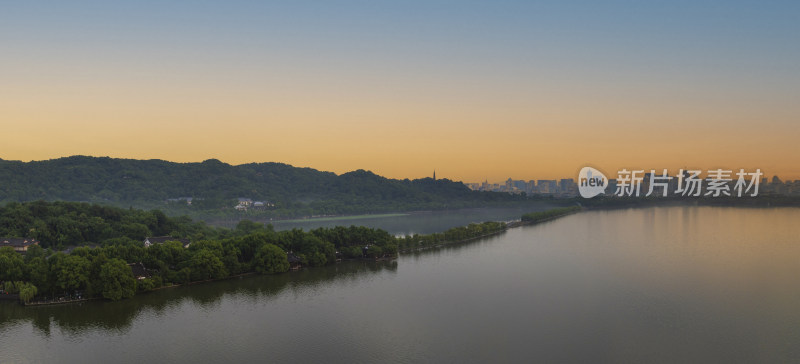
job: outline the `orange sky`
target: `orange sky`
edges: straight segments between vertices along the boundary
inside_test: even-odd
[[[669,22],[649,24],[627,23],[610,13],[586,18],[588,23],[532,22],[523,10],[416,15],[414,27],[375,8],[375,22],[345,16],[330,24],[315,18],[303,28],[293,28],[292,22],[262,21],[253,9],[219,20],[229,26],[211,28],[203,17],[214,17],[214,9],[158,14],[145,9],[138,18],[112,9],[96,18],[68,17],[68,8],[41,15],[30,9],[10,9],[10,21],[0,26],[0,37],[5,49],[0,60],[0,120],[3,136],[0,158],[28,161],[82,155],[192,162],[215,158],[231,164],[274,161],[340,173],[363,168],[391,178],[417,178],[431,175],[466,181],[575,177],[582,166],[591,165],[612,174],[622,167],[642,169],[679,168],[755,168],[786,178],[800,178],[800,149],[797,144],[800,115],[800,56],[784,41],[797,35],[798,24],[776,18],[781,12],[754,15],[757,22],[743,25],[748,37],[705,26],[707,18],[683,19],[684,36]],[[306,14],[309,9],[283,9],[293,15]],[[782,37],[770,32],[781,25]],[[455,27],[436,27],[442,21]]]

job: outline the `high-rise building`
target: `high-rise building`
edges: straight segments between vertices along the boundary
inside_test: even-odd
[[[569,178],[567,179],[561,179],[559,182],[559,193],[568,195],[577,194],[577,186],[573,178]]]
[[[528,194],[532,194],[536,193],[536,184],[535,180],[529,180],[527,183],[526,189],[526,193]]]
[[[557,193],[557,180],[537,180],[537,192],[541,194],[553,194]]]

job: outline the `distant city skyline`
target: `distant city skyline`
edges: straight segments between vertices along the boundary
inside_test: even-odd
[[[526,182],[542,180],[553,180],[570,179],[577,180],[577,173],[576,176],[565,176],[558,178],[535,178],[533,179],[517,178],[508,177],[500,180],[495,180],[485,179],[482,181],[461,181],[465,183],[476,183],[503,184],[510,180],[513,181],[526,181]],[[800,179],[797,179],[785,176],[777,175],[768,173],[764,173],[762,179],[767,179],[771,181],[776,177],[783,182],[800,181]],[[669,176],[676,176],[680,169],[668,170]],[[618,170],[613,172],[614,173],[608,175],[608,179],[616,179]],[[651,170],[643,170],[644,174],[649,174]],[[661,172],[661,170],[656,170],[658,176]],[[733,170],[734,174],[739,170]],[[703,172],[707,172],[704,169]],[[754,170],[750,170],[751,173]],[[441,178],[447,178],[446,176]]]
[[[534,195],[551,195],[563,197],[578,197],[578,182],[576,178],[524,180],[516,180],[509,178],[502,182],[462,182],[472,190]],[[759,194],[773,193],[791,195],[800,195],[800,179],[783,179],[778,176],[763,176],[758,179]],[[658,194],[663,192],[661,185],[668,186],[667,191],[673,196],[678,187],[679,179],[673,178],[663,181],[659,181],[660,174],[656,173],[653,186],[657,186],[654,193]],[[650,173],[641,175],[642,179],[639,183],[640,197],[649,192]],[[613,195],[617,191],[617,176],[612,174],[609,178],[609,184],[605,190],[605,195]],[[734,174],[732,180],[727,183],[729,192],[733,190],[737,179]],[[669,174],[668,177],[676,177],[676,174]],[[705,177],[701,176],[704,183],[707,181]],[[702,191],[703,182],[699,187]],[[750,178],[745,176],[748,183]],[[684,176],[689,175],[684,172]]]

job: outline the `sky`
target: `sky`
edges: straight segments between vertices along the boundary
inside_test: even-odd
[[[620,169],[760,169],[770,175],[800,179],[800,1],[287,1],[230,1],[0,1],[0,159],[29,161],[80,155],[195,162],[213,158],[232,164],[272,161],[342,173],[362,168],[390,178],[417,178],[431,175],[468,182],[575,177],[582,166],[592,166],[613,174]]]

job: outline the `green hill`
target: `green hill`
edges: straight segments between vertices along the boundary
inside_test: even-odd
[[[246,213],[277,217],[363,213],[473,207],[512,203],[525,198],[506,194],[471,191],[461,183],[443,179],[398,180],[385,178],[368,171],[359,170],[338,175],[309,168],[299,168],[280,163],[254,163],[233,166],[213,159],[198,163],[176,163],[160,160],[139,160],[102,157],[73,156],[54,160],[25,162],[0,160],[0,202],[51,201],[82,201],[127,207],[158,208],[171,214],[176,213],[223,215],[238,213],[233,208],[237,203],[236,198],[247,198],[256,201],[264,201],[266,206],[259,208],[250,207]],[[192,198],[191,207],[178,198]]]

